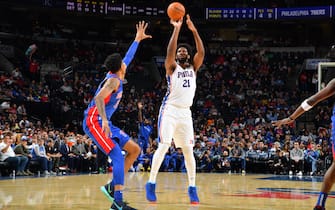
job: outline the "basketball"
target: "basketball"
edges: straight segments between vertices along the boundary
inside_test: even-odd
[[[167,9],[167,13],[170,19],[174,20],[178,20],[182,18],[185,14],[185,8],[182,3],[176,2],[174,2],[170,4]]]

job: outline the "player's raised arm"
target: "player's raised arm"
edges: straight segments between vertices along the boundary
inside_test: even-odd
[[[143,116],[142,112],[143,106],[142,102],[138,102],[137,104],[138,108],[138,120],[141,124],[143,121]]]
[[[137,30],[135,38],[133,42],[129,48],[123,60],[127,67],[128,66],[132,60],[137,50],[139,44],[143,39],[152,38],[152,36],[146,34],[146,30],[149,24],[144,21],[140,21],[136,24],[136,28]]]
[[[183,18],[182,18],[179,20],[175,21],[171,19],[170,22],[174,27],[174,29],[168,44],[167,51],[167,53],[165,61],[166,74],[169,75],[171,75],[176,67],[176,60],[175,62],[177,45],[178,38],[182,24],[183,20]]]
[[[196,28],[193,23],[193,22],[190,18],[189,14],[187,14],[186,19],[186,23],[189,29],[192,33],[195,41],[196,46],[196,50],[197,50],[194,56],[193,61],[194,70],[196,71],[199,69],[203,62],[205,54],[205,51],[203,43],[200,37]]]

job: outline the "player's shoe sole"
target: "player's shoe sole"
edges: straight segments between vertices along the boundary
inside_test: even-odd
[[[110,192],[108,192],[105,186],[101,186],[100,189],[104,194],[110,201],[112,203],[114,203],[114,199],[110,194]]]
[[[127,204],[123,202],[117,203],[119,202],[114,202],[112,205],[110,210],[138,210],[134,208],[127,205]]]

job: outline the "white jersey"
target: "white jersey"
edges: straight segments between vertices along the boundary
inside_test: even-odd
[[[179,107],[184,107],[186,108],[192,106],[195,93],[196,89],[196,74],[194,70],[193,66],[187,67],[189,68],[184,69],[179,65],[177,64],[176,68],[172,74],[167,76],[167,80],[168,86],[167,92],[164,98],[163,99],[163,103],[161,104],[173,105]]]

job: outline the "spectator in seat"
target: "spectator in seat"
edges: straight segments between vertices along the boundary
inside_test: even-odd
[[[39,137],[37,140],[37,143],[32,150],[32,160],[36,160],[40,163],[43,173],[43,175],[54,175],[54,172],[52,172],[52,160],[51,158],[47,156],[46,151],[44,144],[44,139]]]
[[[304,163],[304,154],[303,150],[301,150],[299,146],[300,146],[299,142],[294,142],[294,146],[290,153],[289,175],[292,175],[293,173],[292,169],[300,171],[296,174],[299,176],[302,176],[303,169]]]
[[[81,135],[77,135],[76,140],[77,138],[77,141],[75,145],[73,147],[73,153],[75,154],[76,162],[76,166],[75,166],[77,171],[80,172],[84,171],[88,171],[88,164],[87,153],[86,148]]]
[[[18,106],[17,109],[17,114],[20,116],[26,116],[27,114],[27,112],[24,104],[22,104]]]
[[[22,156],[27,157],[28,160],[26,168],[24,172],[28,175],[35,175],[29,169],[29,163],[32,157],[31,153],[30,153],[27,145],[28,137],[26,136],[22,136],[21,139],[20,143],[15,146],[14,151],[17,157],[18,156]]]
[[[182,149],[181,148],[177,148],[175,153],[173,153],[171,157],[171,161],[173,166],[173,170],[177,172],[183,172],[181,171],[185,172],[186,170],[184,162],[184,157],[182,151]]]
[[[20,129],[21,128],[26,128],[30,127],[30,121],[28,120],[26,115],[25,114],[19,122]]]
[[[212,163],[211,152],[209,149],[205,151],[204,152],[200,158],[200,164],[201,162],[200,169],[206,172],[208,172],[212,170]]]
[[[259,155],[259,151],[258,148],[257,143],[253,143],[250,147],[249,150],[246,151],[246,160],[252,162],[258,159]]]
[[[271,148],[269,152],[271,154],[268,154],[272,157],[277,156],[278,152],[277,154],[278,149],[280,152],[281,148],[280,142],[277,141],[273,143]]]
[[[85,148],[87,152],[86,158],[88,159],[89,169],[90,172],[97,172],[98,168],[97,163],[97,151],[98,149],[96,145],[94,145],[92,139],[86,139],[87,143],[85,144]],[[88,137],[86,136],[85,136],[86,138]]]
[[[230,152],[230,161],[232,169],[232,170],[234,169],[237,171],[241,171],[243,175],[244,173],[245,175],[245,169],[246,165],[245,158],[245,153],[242,147],[241,148],[238,142],[235,142],[233,147]]]
[[[285,174],[285,170],[287,174],[287,168],[289,164],[288,163],[288,159],[284,156],[284,152],[279,149],[280,150],[276,150],[276,154],[274,155],[273,164],[273,170],[275,174]]]
[[[137,169],[138,167],[137,171],[150,171],[150,168],[153,155],[154,152],[151,147],[148,147],[145,153],[141,154],[140,155],[138,158],[138,164]]]
[[[230,172],[230,166],[229,155],[229,151],[225,150],[224,150],[221,156],[214,157],[213,160],[213,165],[214,169],[218,172]]]
[[[45,146],[47,156],[50,158],[53,164],[52,171],[57,172],[59,171],[60,157],[62,156],[59,151],[59,148],[56,146],[55,145],[53,140],[49,138],[47,141],[47,143],[46,148]]]
[[[163,162],[160,168],[161,171],[173,171],[172,157],[175,152],[176,154],[176,148],[174,142],[171,142],[171,144],[168,150],[165,155]]]
[[[69,136],[66,136],[61,144],[60,148],[60,152],[62,156],[61,157],[60,164],[71,170],[73,171],[71,172],[76,172],[74,171],[75,167],[75,155],[72,150],[73,150],[72,145],[73,147],[73,142],[69,141]]]
[[[16,156],[14,151],[11,146],[12,142],[12,134],[11,132],[7,132],[4,134],[4,138],[2,143],[0,143],[0,160],[6,162],[8,162],[11,166],[13,168],[16,170],[16,175],[18,176],[29,175],[24,172],[28,162],[28,158],[24,156]]]
[[[316,146],[314,142],[311,142],[310,145],[310,147],[305,150],[305,156],[304,156],[307,166],[313,170],[310,173],[311,176],[316,175],[317,171],[317,165],[318,159],[320,155],[319,151],[316,148]]]

